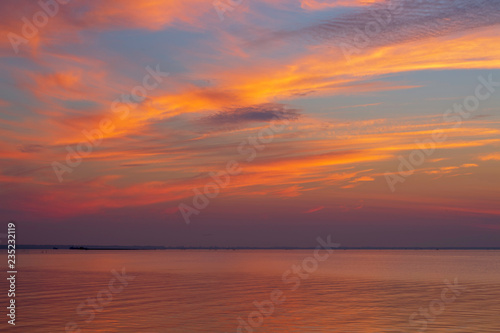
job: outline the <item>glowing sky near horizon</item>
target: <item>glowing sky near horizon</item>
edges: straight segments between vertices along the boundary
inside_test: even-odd
[[[313,245],[316,237],[329,232],[344,246],[500,246],[500,118],[500,45],[500,0],[461,1],[248,0],[216,9],[212,0],[74,1],[46,8],[53,14],[43,26],[23,41],[23,25],[42,9],[37,2],[24,1],[0,3],[0,59],[0,149],[1,215],[3,220],[17,219],[26,244],[103,244],[255,246]],[[194,189],[202,188],[233,159],[242,171],[186,225],[178,205],[193,206]],[[67,166],[67,154],[98,129],[103,140],[75,167]],[[284,128],[255,149],[255,157],[249,160],[251,143],[262,131],[278,125]],[[402,158],[408,162],[417,150],[426,157],[408,177],[398,173]],[[437,130],[444,137],[427,152],[420,150],[419,142],[429,142]],[[475,98],[480,102],[473,111],[457,111],[454,104],[472,103]],[[129,94],[146,90],[146,99],[134,101]],[[388,174],[398,177],[392,192]]]

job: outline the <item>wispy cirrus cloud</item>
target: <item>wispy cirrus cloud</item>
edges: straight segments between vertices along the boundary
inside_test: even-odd
[[[483,156],[481,156],[478,158],[482,161],[500,161],[500,154],[499,152],[495,152],[495,153],[488,154]]]
[[[318,207],[312,208],[305,211],[303,213],[307,214],[319,211],[324,209],[326,207],[324,206],[320,206]]]
[[[37,49],[41,46],[53,45],[63,42],[71,43],[81,39],[81,32],[87,30],[97,31],[102,30],[142,29],[147,30],[160,30],[176,24],[176,28],[183,28],[189,30],[195,30],[205,26],[210,19],[216,22],[216,17],[212,16],[213,7],[211,3],[203,0],[192,0],[188,1],[178,0],[161,1],[149,0],[139,2],[127,0],[122,1],[112,0],[106,2],[91,0],[81,2],[71,1],[64,5],[54,2],[48,5],[50,11],[55,14],[51,16],[49,24],[37,30],[35,36],[27,38],[31,41],[25,45],[29,49]],[[15,2],[1,1],[0,6],[0,34],[15,33],[22,37],[23,17],[32,20],[32,16],[43,9],[37,1],[21,0]],[[3,46],[8,51],[11,43],[5,38],[0,41],[0,50]]]
[[[275,40],[299,37],[313,43],[343,43],[356,44],[358,40],[364,42],[371,47],[376,47],[420,40],[425,38],[443,36],[482,27],[500,24],[500,2],[496,0],[483,0],[469,1],[461,0],[445,1],[441,0],[431,1],[398,0],[396,1],[385,1],[364,2],[365,5],[360,7],[353,12],[349,12],[302,28],[290,31],[279,31],[262,39],[257,43],[265,43]],[[311,7],[321,9],[336,4],[311,1]]]

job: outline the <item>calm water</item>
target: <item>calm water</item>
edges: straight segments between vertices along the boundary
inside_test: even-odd
[[[18,251],[17,332],[66,332],[65,326],[69,323],[67,332],[104,332],[178,333],[203,332],[239,332],[261,332],[496,332],[500,332],[500,251],[336,251],[323,261],[312,261],[313,250],[287,251],[275,250],[201,251],[47,251]],[[114,281],[113,269],[121,272],[123,268],[136,278],[124,282]],[[289,270],[294,265],[300,265],[307,257],[305,264],[310,273],[301,270],[298,275]],[[263,304],[263,316],[258,310],[253,301]],[[4,313],[0,331],[5,331],[6,317]],[[459,285],[450,289],[443,280]],[[3,281],[2,290],[8,289]]]

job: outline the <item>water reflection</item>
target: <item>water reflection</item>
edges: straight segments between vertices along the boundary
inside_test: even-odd
[[[283,273],[310,255],[311,251],[129,251],[76,252],[58,250],[43,254],[32,251],[19,253],[18,311],[17,326],[21,332],[72,332],[64,329],[68,322],[75,322],[82,332],[139,332],[150,333],[239,332],[283,332],[317,333],[322,332],[358,332],[367,333],[384,332],[410,333],[423,332],[456,333],[475,332],[486,333],[500,332],[500,251],[337,251],[327,260],[319,263],[317,270],[302,280],[296,290],[282,279]],[[119,270],[123,267],[136,277],[122,292],[113,294],[113,299],[103,307],[96,308],[93,321],[84,322],[90,316],[78,313],[77,306],[90,298],[96,298],[100,290],[108,288],[113,269]],[[444,293],[447,299],[456,296],[453,301],[446,302],[443,309],[436,301],[441,301],[446,279],[453,283],[455,278],[465,289],[460,294]],[[281,290],[283,300],[270,311],[269,301],[274,290]],[[255,326],[248,325],[252,313]],[[256,303],[265,306],[260,311]]]

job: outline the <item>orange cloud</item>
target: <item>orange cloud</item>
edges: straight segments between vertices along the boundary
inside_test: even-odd
[[[491,160],[496,161],[500,161],[500,153],[495,152],[495,153],[488,154],[483,156],[480,156],[479,159],[483,161],[489,161]]]
[[[309,209],[309,210],[304,211],[304,213],[311,213],[319,211],[325,208],[324,206],[320,206],[318,207]]]
[[[322,10],[335,7],[353,7],[369,5],[375,3],[380,2],[384,2],[381,0],[301,0],[301,8],[308,10]]]

